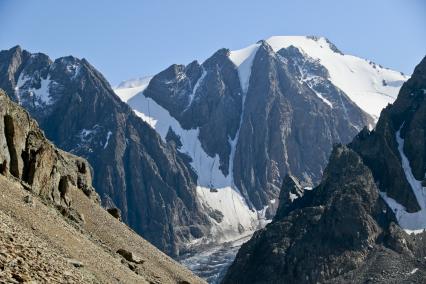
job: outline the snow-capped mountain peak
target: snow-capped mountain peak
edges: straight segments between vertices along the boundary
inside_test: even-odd
[[[375,118],[379,116],[381,111],[388,103],[392,103],[395,99],[401,86],[409,77],[397,71],[385,68],[371,61],[351,55],[345,55],[332,43],[324,37],[308,36],[273,36],[264,41],[270,45],[274,52],[293,46],[297,48],[303,53],[316,60],[328,70],[331,82],[343,91],[362,109]],[[251,64],[260,44],[260,42],[238,50],[230,51],[229,58],[238,68],[241,83],[244,91],[246,90],[249,80],[251,69]]]
[[[385,68],[368,60],[354,56],[341,53],[330,41],[323,37],[301,36],[275,36],[267,39],[266,41],[272,48],[276,52],[291,45],[298,48],[312,58],[317,59],[329,72],[331,82],[347,94],[358,106],[371,115],[376,118],[380,115],[381,110],[389,103],[391,103],[395,100],[399,90],[402,85],[409,77],[399,72]]]

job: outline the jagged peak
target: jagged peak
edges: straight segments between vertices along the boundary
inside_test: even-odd
[[[15,53],[16,52],[22,52],[23,50],[21,46],[19,45],[17,45],[9,49],[9,52]]]

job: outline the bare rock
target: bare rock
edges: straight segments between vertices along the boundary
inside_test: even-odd
[[[33,199],[32,195],[26,195],[24,198],[24,202],[30,205],[34,204],[33,203]]]
[[[125,259],[128,261],[133,262],[139,264],[145,262],[140,257],[132,252],[128,251],[124,249],[118,249],[117,252],[119,254]]]
[[[75,259],[69,259],[67,260],[68,262],[69,263],[75,267],[80,268],[84,267],[84,264],[82,262]]]
[[[114,207],[112,208],[108,208],[107,211],[109,213],[115,218],[119,220],[120,222],[122,219],[121,214],[121,210],[118,208]]]

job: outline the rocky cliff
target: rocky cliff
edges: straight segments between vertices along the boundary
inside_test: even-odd
[[[13,102],[0,89],[0,216],[2,221],[0,225],[0,279],[9,283],[28,283],[33,281],[71,283],[114,283],[118,281],[129,283],[204,283],[144,240],[100,206],[98,196],[92,187],[91,168],[86,160],[55,148],[46,138],[35,120],[29,117],[29,113]]]
[[[426,81],[426,57],[416,68],[411,78],[403,86],[395,103],[383,111],[374,131],[362,130],[348,146],[337,145],[334,149],[320,184],[311,191],[301,192],[294,178],[287,177],[283,185],[278,213],[274,221],[264,229],[256,232],[250,241],[243,245],[224,279],[224,283],[405,283],[423,283],[426,276],[425,247],[425,200],[423,196],[425,171],[424,157],[424,136]]]

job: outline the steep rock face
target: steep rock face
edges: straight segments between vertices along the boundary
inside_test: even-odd
[[[406,171],[410,171],[414,179],[421,182],[425,177],[426,164],[424,163],[426,138],[425,134],[426,110],[425,96],[426,84],[426,61],[424,58],[421,63],[415,69],[411,79],[404,84],[397,99],[394,104],[384,109],[375,130],[370,132],[364,129],[349,146],[362,155],[365,162],[372,170],[373,174],[379,185],[380,190],[403,206],[407,212],[412,213],[417,212],[425,206],[421,204],[412,188],[412,182]],[[408,159],[408,165],[404,166],[402,154]]]
[[[7,176],[12,176],[18,180],[29,190],[45,199],[50,201],[57,206],[66,210],[71,206],[72,201],[68,193],[69,187],[74,186],[78,188],[95,201],[99,202],[99,198],[93,188],[89,163],[85,160],[59,150],[50,144],[34,120],[30,118],[28,114],[15,104],[11,102],[4,92],[0,90],[0,154],[1,174]]]
[[[206,153],[213,157],[218,153],[220,160],[220,168],[224,175],[228,175],[231,150],[230,140],[235,139],[239,126],[242,107],[242,91],[239,83],[237,70],[228,57],[228,50],[222,49],[217,52],[200,66],[196,60],[187,66],[173,65],[164,71],[153,77],[144,93],[145,96],[153,99],[160,105],[169,111],[171,115],[179,121],[184,129],[199,129],[199,138]]]
[[[338,146],[334,148],[320,185],[289,204],[285,203],[279,206],[286,208],[266,228],[255,233],[251,240],[243,245],[224,279],[224,283],[364,283],[368,281],[375,283],[423,283],[426,271],[424,256],[425,250],[424,231],[426,227],[425,208],[426,204],[422,194],[425,185],[423,181],[425,170],[422,163],[424,148],[424,125],[419,125],[425,118],[424,108],[426,63],[426,57],[416,68],[411,78],[404,84],[394,105],[387,107],[382,113],[376,128],[371,132],[366,129],[360,132],[348,146]],[[297,183],[287,178],[283,188],[283,196],[290,190],[297,188]],[[409,153],[421,153],[420,158]],[[418,235],[407,235],[413,231]]]
[[[31,54],[17,47],[0,53],[0,64],[2,87],[12,92],[11,97],[22,105],[36,118],[47,137],[56,143],[59,147],[88,159],[94,169],[94,183],[103,201],[109,201],[110,205],[120,207],[124,221],[158,247],[169,254],[177,255],[187,242],[194,238],[193,233],[206,232],[209,226],[209,220],[201,210],[195,194],[196,175],[187,164],[187,159],[168,143],[164,143],[154,130],[133,113],[133,111],[116,96],[103,76],[84,59],[81,60],[70,56],[57,59],[53,62],[44,54]]]
[[[344,93],[333,86],[326,80],[327,76],[326,71],[319,72],[304,62],[310,59],[304,58],[295,48],[283,49],[277,55],[266,42],[262,42],[254,58],[248,89],[245,101],[243,118],[236,149],[234,171],[235,182],[237,186],[249,199],[259,211],[270,199],[275,198],[278,194],[282,178],[288,173],[300,178],[306,183],[311,184],[318,181],[331,150],[333,143],[342,142],[346,143],[364,126],[372,123],[371,118],[350,101]],[[325,93],[328,98],[335,98],[330,102],[318,95],[319,90]],[[301,65],[311,67],[305,69],[305,74],[296,73]],[[298,60],[303,61],[305,65],[294,63]],[[311,83],[317,78],[317,84]],[[321,88],[328,89],[324,92]],[[308,77],[310,81],[303,79]]]
[[[294,177],[287,174],[285,178],[284,178],[279,197],[279,203],[274,219],[279,220],[287,214],[293,203],[297,199],[304,195],[304,190],[297,179]]]

